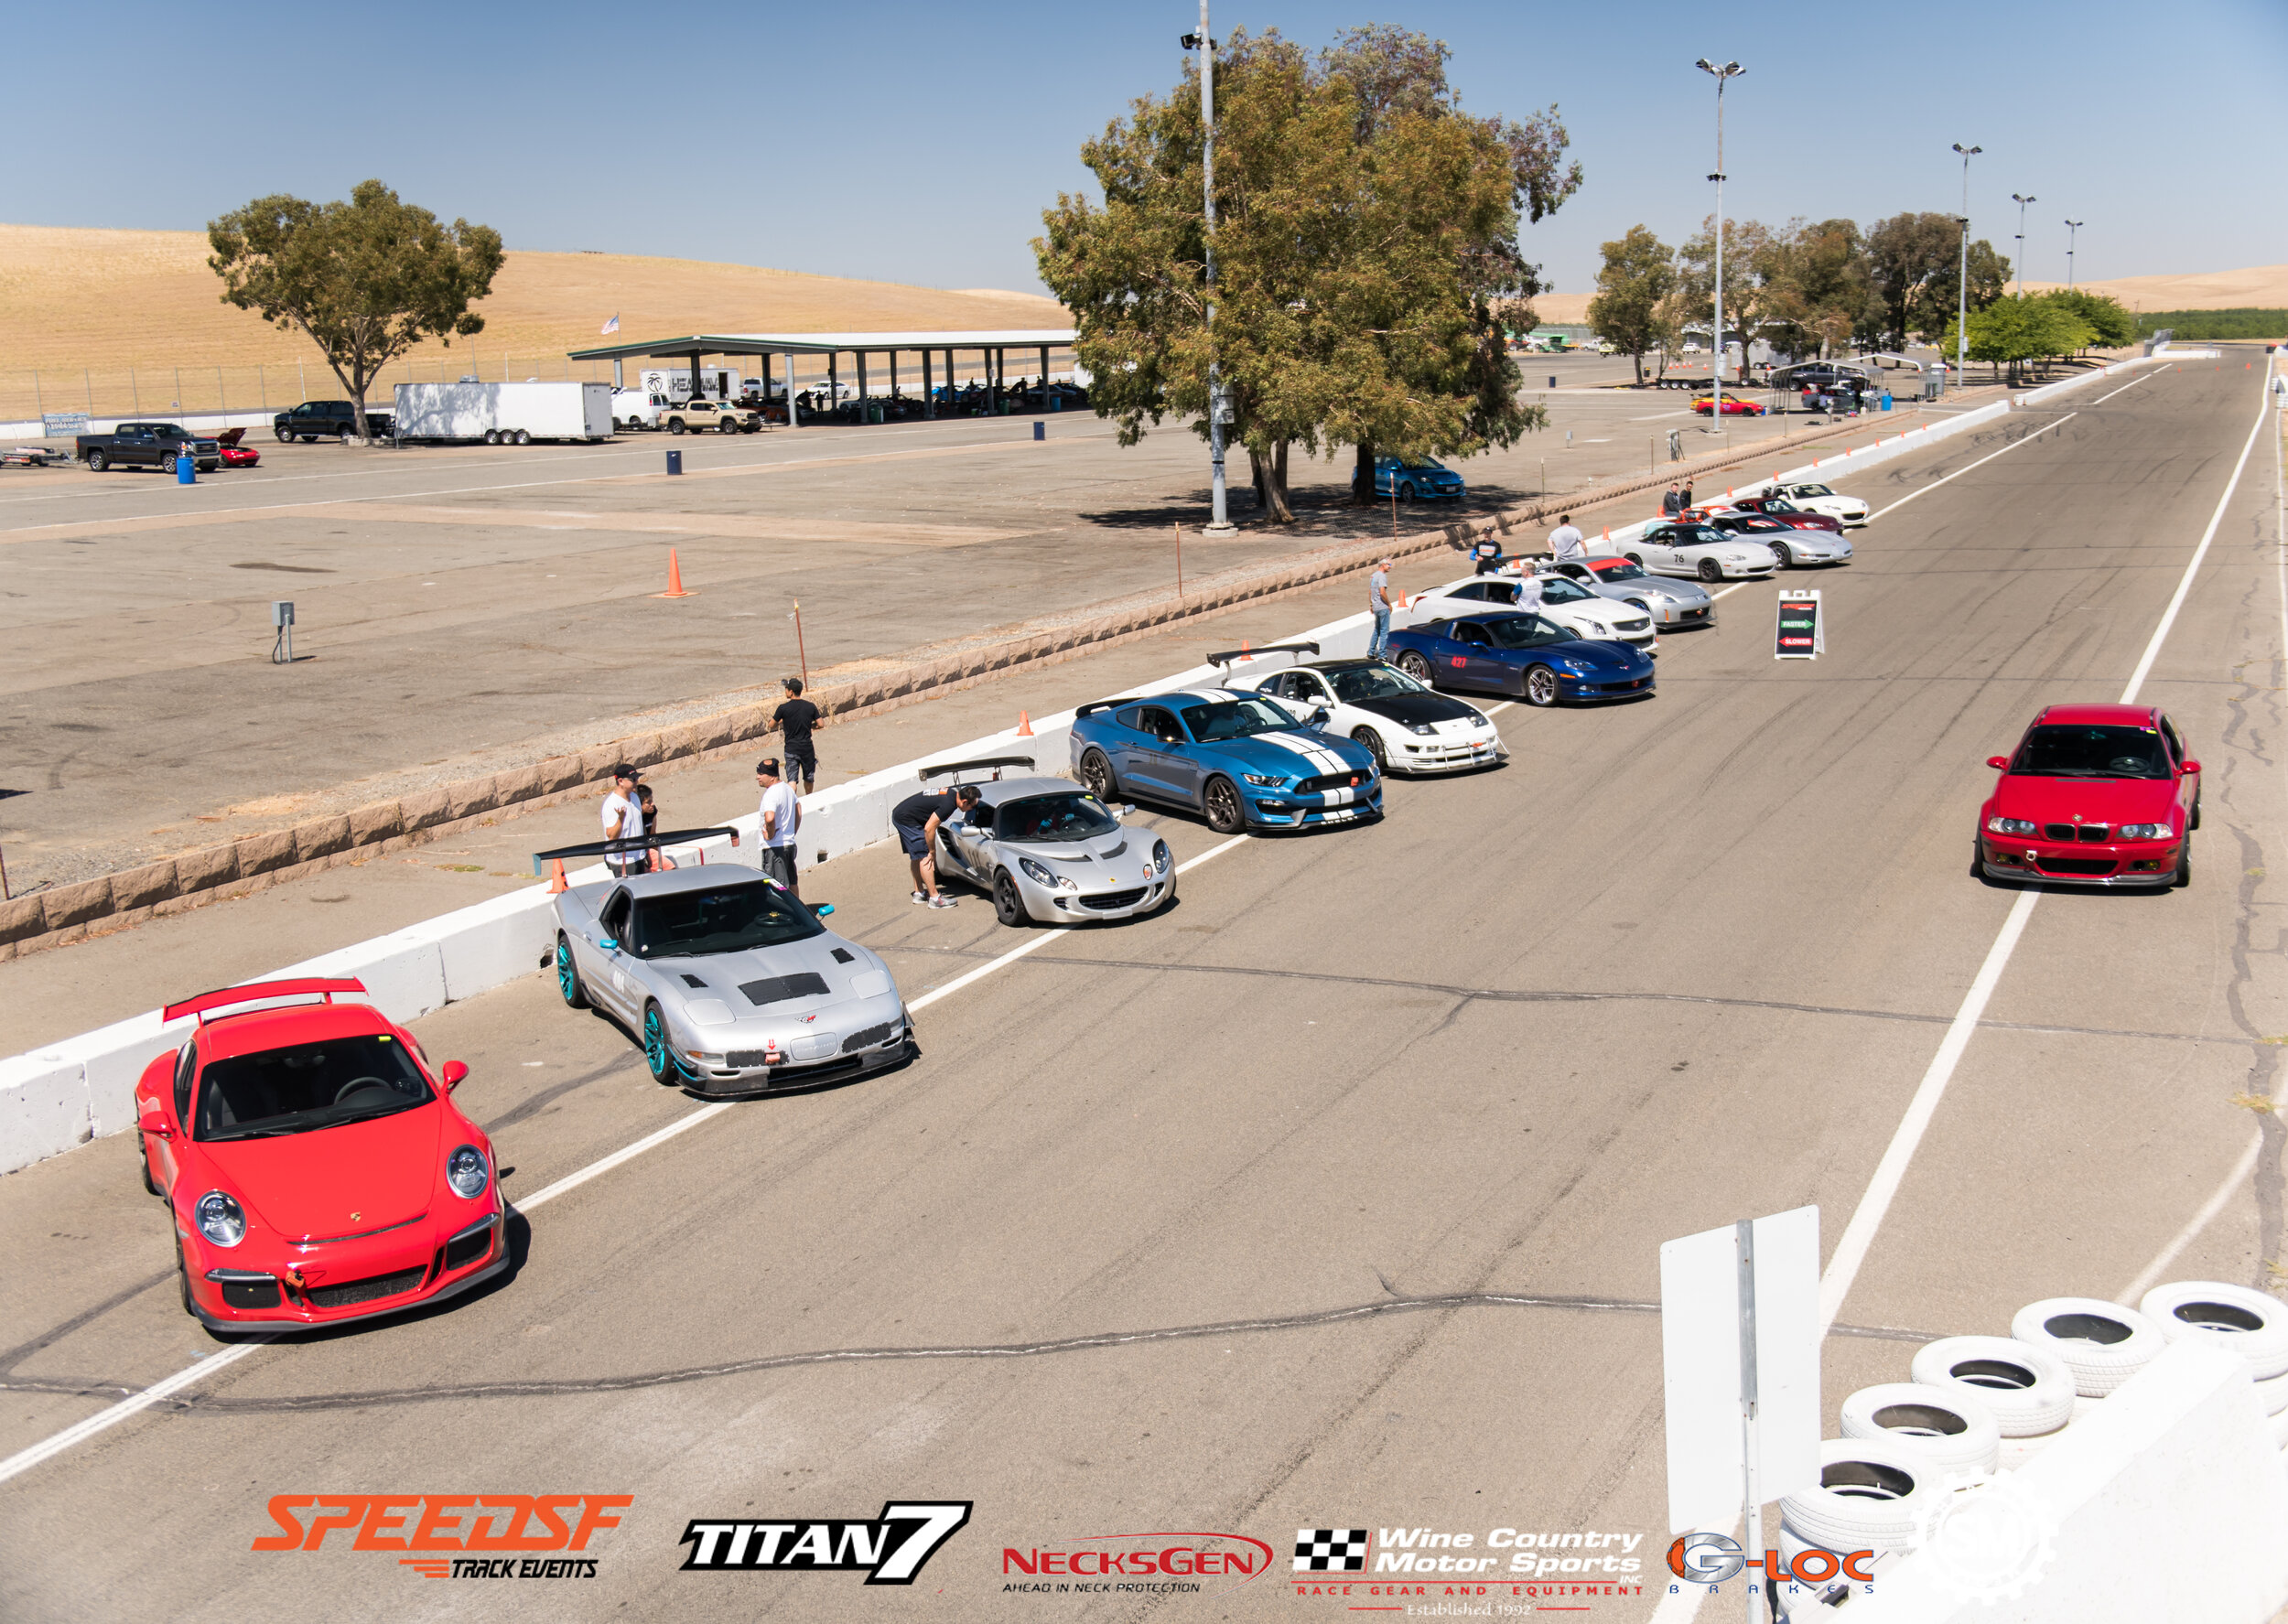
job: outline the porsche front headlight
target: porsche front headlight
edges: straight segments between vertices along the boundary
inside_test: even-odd
[[[448,1184],[459,1197],[472,1199],[482,1194],[489,1182],[490,1171],[485,1157],[475,1146],[465,1144],[457,1147],[448,1156],[446,1174]]]
[[[1989,818],[1986,825],[1989,832],[2008,835],[2029,836],[2035,833],[2037,825],[2032,821],[1999,816]]]
[[[243,1208],[231,1195],[218,1189],[210,1191],[199,1199],[194,1210],[194,1220],[200,1231],[210,1242],[224,1248],[235,1248],[243,1239],[246,1226]]]

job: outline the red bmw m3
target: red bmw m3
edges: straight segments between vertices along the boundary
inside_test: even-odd
[[[370,1004],[335,1002],[336,994],[366,994],[358,980],[306,979],[254,984],[203,995],[166,1009],[167,1020],[194,1015],[200,1023],[178,1053],[155,1059],[135,1089],[146,1188],[171,1208],[182,1305],[211,1331],[297,1329],[383,1315],[459,1292],[499,1273],[509,1262],[493,1153],[488,1138],[448,1098],[469,1070],[458,1061],[433,1071],[415,1039]]]
[[[2190,836],[2200,822],[2200,762],[2191,758],[2171,720],[2157,708],[2116,704],[2051,705],[2036,716],[2013,755],[1988,758],[2002,775],[1980,812],[1977,841],[1979,871],[1987,877],[2089,886],[2157,887],[2186,885],[2190,879]]]

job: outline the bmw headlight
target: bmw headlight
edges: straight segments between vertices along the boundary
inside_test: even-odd
[[[1155,873],[1166,874],[1171,861],[1170,850],[1163,840],[1156,843],[1153,856],[1152,866]]]
[[[2118,838],[2129,840],[2163,839],[2171,837],[2174,833],[2173,825],[2166,823],[2122,824],[2117,831]]]
[[[1260,774],[1249,772],[1241,775],[1249,785],[1259,788],[1275,789],[1284,786],[1288,781],[1287,776],[1275,774]]]
[[[489,1182],[490,1171],[485,1157],[475,1146],[465,1144],[457,1147],[448,1158],[446,1176],[448,1183],[459,1196],[472,1199],[482,1194]]]
[[[210,1191],[200,1197],[194,1209],[194,1221],[207,1240],[216,1245],[227,1248],[236,1247],[243,1239],[246,1226],[243,1208],[231,1195],[218,1189]]]
[[[1989,832],[2008,835],[2031,835],[2036,832],[2036,824],[2030,821],[2000,816],[1995,816],[1989,819],[1986,825]]]
[[[1044,866],[1027,856],[1020,855],[1018,860],[1021,871],[1036,882],[1044,886],[1053,887],[1057,885],[1058,877]]]

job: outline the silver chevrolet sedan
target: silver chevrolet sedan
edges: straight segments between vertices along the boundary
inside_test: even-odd
[[[1537,573],[1561,576],[1601,597],[1634,605],[1648,612],[1660,630],[1672,630],[1711,625],[1713,621],[1712,599],[1705,588],[1692,581],[1654,575],[1625,557],[1594,555],[1540,567]]]

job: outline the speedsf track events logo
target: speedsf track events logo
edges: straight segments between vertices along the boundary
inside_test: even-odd
[[[1483,1533],[1410,1526],[1392,1528],[1322,1527],[1298,1530],[1291,1582],[1295,1595],[1350,1598],[1353,1606],[1430,1596],[1506,1596],[1548,1601],[1564,1599],[1584,1605],[1590,1597],[1641,1597],[1645,1557],[1637,1554],[1644,1534],[1593,1531],[1544,1533],[1503,1526]]]
[[[429,1577],[472,1579],[595,1578],[599,1562],[585,1554],[595,1533],[618,1527],[632,1496],[577,1493],[533,1496],[485,1493],[283,1495],[270,1497],[266,1508],[279,1532],[254,1539],[254,1552],[322,1551],[331,1538],[334,1551],[399,1553],[399,1564]]]

